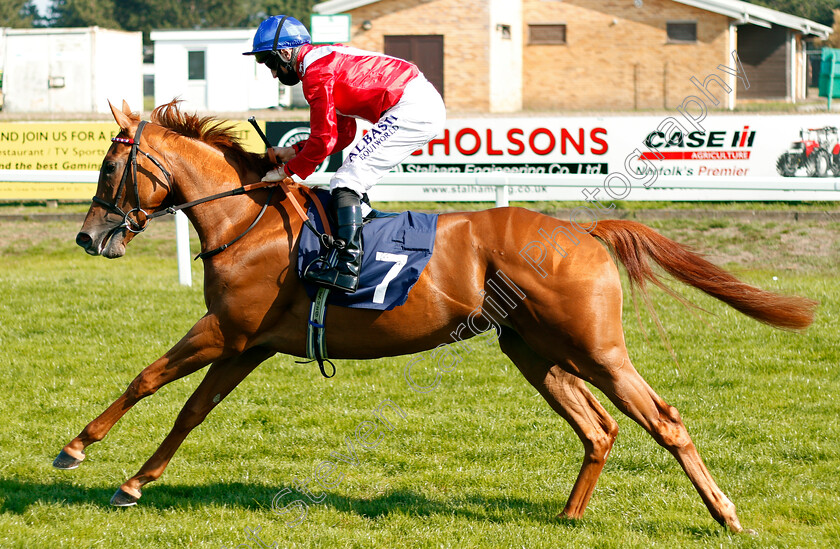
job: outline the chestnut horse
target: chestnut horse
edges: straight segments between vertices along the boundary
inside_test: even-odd
[[[735,531],[742,530],[733,504],[716,485],[690,438],[678,412],[655,393],[630,362],[622,328],[622,290],[619,273],[607,246],[627,269],[631,283],[644,290],[646,281],[660,283],[648,259],[682,282],[698,288],[755,319],[783,329],[804,329],[811,324],[816,303],[803,298],[781,296],[750,286],[640,223],[605,219],[586,232],[576,225],[520,208],[502,208],[476,212],[439,215],[435,251],[405,304],[386,312],[332,307],[328,315],[328,347],[332,358],[364,359],[417,353],[471,334],[462,329],[487,302],[496,282],[489,279],[501,270],[526,298],[499,314],[501,348],[555,411],[567,420],[585,446],[582,467],[561,516],[581,518],[618,432],[617,424],[587,388],[587,382],[601,390],[625,414],[637,422],[680,463],[715,520]],[[204,258],[204,290],[207,312],[168,352],[141,371],[120,397],[64,447],[53,465],[67,470],[79,466],[89,445],[102,439],[130,407],[168,383],[210,365],[205,377],[185,404],[169,434],[142,467],[118,489],[111,503],[122,506],[137,503],[144,485],[159,478],[184,438],[258,365],[276,353],[304,356],[310,300],[295,270],[298,236],[304,226],[289,201],[305,202],[311,193],[302,185],[291,184],[288,195],[270,197],[268,188],[204,202],[185,210],[206,251],[213,250],[241,236],[263,208],[265,214],[255,227],[223,252]],[[96,194],[76,241],[89,254],[115,258],[123,255],[129,242],[157,211],[256,183],[270,166],[264,156],[244,151],[230,130],[215,119],[183,114],[175,102],[155,108],[149,124],[141,121],[123,101],[122,109],[110,107],[121,130],[103,160]],[[539,237],[539,232],[566,234],[572,244],[537,267],[519,252]]]

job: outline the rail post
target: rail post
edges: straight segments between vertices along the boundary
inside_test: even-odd
[[[495,207],[505,207],[509,206],[509,190],[508,186],[510,178],[502,176],[490,176],[488,177],[476,178],[475,185],[489,185],[495,187]]]
[[[185,214],[179,210],[175,214],[176,243],[179,280],[180,285],[192,286],[191,273],[190,251],[189,236],[189,223]]]

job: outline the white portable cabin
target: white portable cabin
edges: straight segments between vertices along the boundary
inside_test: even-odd
[[[124,98],[133,108],[141,109],[143,104],[142,87],[142,33],[118,31],[96,27],[80,28],[4,29],[2,54],[4,110],[11,112],[86,112],[109,113],[108,100],[118,105]]]
[[[258,65],[252,56],[242,56],[243,52],[250,51],[254,29],[223,29],[219,30],[153,30],[150,37],[154,45],[155,85],[155,105],[166,103],[176,98],[183,100],[182,108],[193,111],[227,111],[234,112],[277,107],[281,100],[278,82],[271,75],[270,71]]]

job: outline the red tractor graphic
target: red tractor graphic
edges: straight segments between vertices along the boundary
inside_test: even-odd
[[[840,176],[840,139],[838,139],[838,127],[826,127],[820,128],[800,129],[800,140],[793,142],[788,150],[780,155],[776,165],[778,173],[786,177],[793,177],[799,168],[804,168],[808,177],[822,177],[828,175],[830,171],[834,176]]]

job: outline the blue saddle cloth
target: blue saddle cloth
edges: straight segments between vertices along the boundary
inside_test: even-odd
[[[407,211],[395,216],[375,218],[365,223],[362,233],[363,255],[359,287],[355,293],[349,294],[334,290],[330,292],[328,304],[345,307],[381,310],[389,310],[405,303],[409,292],[419,278],[433,252],[438,215]],[[299,276],[303,279],[303,272],[309,264],[322,254],[320,242],[313,232],[304,227],[301,234],[297,264]],[[310,219],[319,231],[324,232],[323,224],[314,205],[310,205],[307,212]],[[326,210],[329,211],[330,193],[323,191],[317,191]],[[303,280],[304,285],[311,299],[316,294],[318,286]],[[331,233],[336,234],[334,226]]]

